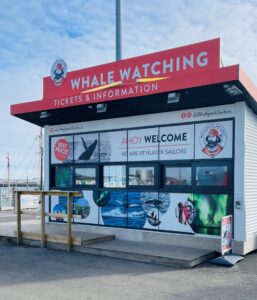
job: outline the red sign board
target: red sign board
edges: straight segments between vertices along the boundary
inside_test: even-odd
[[[137,57],[94,67],[68,72],[66,79],[58,88],[54,83],[50,76],[44,79],[44,100],[52,102],[53,108],[64,107],[82,104],[86,104],[140,96],[162,92],[172,88],[165,86],[165,81],[170,78],[204,70],[219,68],[220,58],[220,39],[212,40],[191,45]]]
[[[184,89],[201,85],[213,84],[220,81],[226,81],[238,76],[238,68],[219,68],[220,60],[220,38],[155,53],[88,68],[75,71],[69,72],[60,80],[60,70],[55,69],[58,81],[57,85],[52,76],[45,77],[43,81],[43,100],[19,104],[11,106],[11,113],[15,115],[21,113],[64,108],[129,98],[133,98],[143,96]]]
[[[68,157],[69,156],[70,148],[69,143],[64,139],[60,139],[55,143],[54,148],[54,153],[56,158],[60,161],[65,161]]]

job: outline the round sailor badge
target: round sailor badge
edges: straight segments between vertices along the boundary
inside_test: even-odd
[[[64,81],[67,75],[67,66],[66,62],[62,59],[57,59],[53,64],[51,70],[51,78],[56,87],[60,87]]]
[[[203,153],[212,158],[216,157],[218,154],[222,152],[225,146],[227,139],[227,133],[225,128],[219,123],[210,123],[203,127],[203,128],[200,133],[200,137],[199,140],[202,150]]]

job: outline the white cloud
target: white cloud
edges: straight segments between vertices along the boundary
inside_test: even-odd
[[[0,112],[0,178],[6,177],[6,153],[10,153],[12,165],[12,176],[17,178],[25,175],[28,169],[32,177],[34,165],[32,157],[36,157],[37,150],[33,148],[35,144],[35,137],[39,132],[39,128],[31,124],[10,116],[9,111],[10,104],[42,99],[42,76],[48,76],[53,62],[56,58],[62,57],[67,61],[69,70],[77,69],[109,62],[115,60],[115,1],[95,0],[77,0],[70,1],[54,0],[42,0],[14,1],[1,0],[0,6],[0,100],[2,104]],[[212,0],[179,0],[175,1],[165,0],[160,1],[152,0],[124,0],[123,41],[123,58],[131,57],[201,41],[221,36],[223,62],[227,65],[240,63],[255,83],[257,82],[257,1],[237,0]]]

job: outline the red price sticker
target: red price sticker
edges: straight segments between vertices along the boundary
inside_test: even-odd
[[[69,155],[70,151],[70,146],[67,140],[63,139],[59,139],[55,144],[54,149],[54,154],[57,159],[58,160],[63,161],[67,159]]]

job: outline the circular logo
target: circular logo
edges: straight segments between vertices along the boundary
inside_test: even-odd
[[[64,81],[67,75],[67,66],[66,62],[62,59],[57,59],[53,64],[51,70],[51,78],[55,85],[55,86],[60,87]]]
[[[203,127],[203,128],[200,133],[200,137],[199,140],[202,150],[203,153],[212,158],[216,156],[223,151],[224,148],[227,140],[227,133],[225,128],[219,123],[210,123]]]
[[[68,159],[68,158],[70,151],[70,146],[67,140],[63,139],[58,139],[54,146],[54,154],[57,160],[63,161]]]

